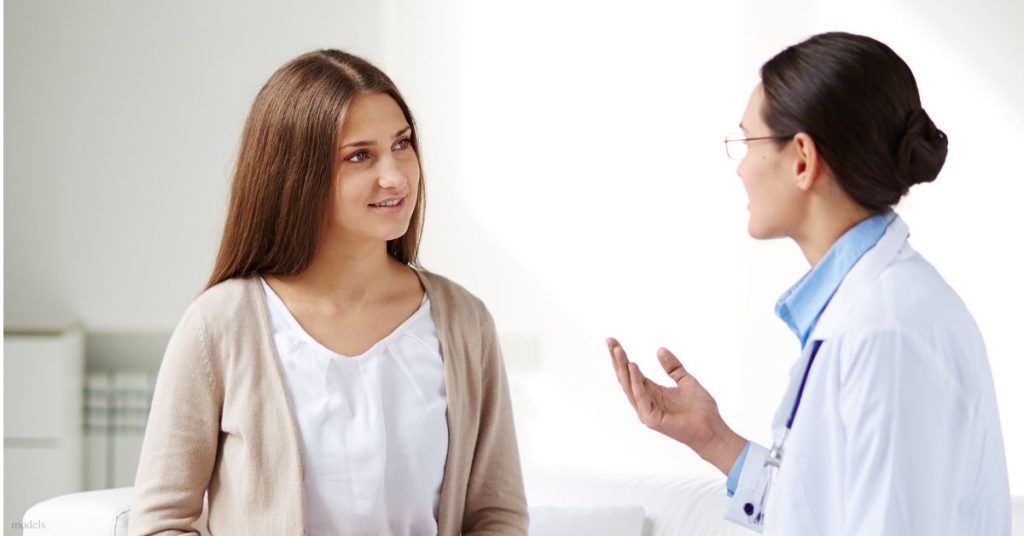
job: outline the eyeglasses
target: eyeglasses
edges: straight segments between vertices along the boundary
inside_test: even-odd
[[[792,138],[795,134],[776,136],[746,137],[741,133],[735,133],[727,135],[724,141],[727,156],[732,159],[737,160],[742,160],[746,157],[748,148],[747,142],[763,140],[786,140]]]

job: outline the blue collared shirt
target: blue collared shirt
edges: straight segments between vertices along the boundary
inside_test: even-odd
[[[819,263],[810,270],[777,301],[775,311],[800,340],[801,347],[805,346],[820,316],[847,274],[866,252],[873,248],[881,238],[896,215],[893,211],[886,211],[865,219],[844,233],[831,247]],[[733,497],[749,446],[748,442],[734,464],[727,478],[727,495]]]
[[[799,339],[802,347],[805,346],[820,316],[845,277],[859,259],[879,241],[888,226],[895,218],[895,212],[887,211],[865,219],[844,233],[832,246],[818,264],[807,273],[777,301],[775,313],[783,320]]]

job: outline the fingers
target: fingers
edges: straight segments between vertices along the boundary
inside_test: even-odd
[[[657,353],[658,359],[665,371],[677,384],[685,378],[689,376],[689,374],[678,359],[666,348],[660,348]]]
[[[634,363],[629,363],[628,368],[631,392],[635,401],[634,405],[641,420],[644,424],[648,424],[650,415],[652,412],[652,401],[651,396],[647,387],[647,381],[637,365]]]
[[[636,402],[630,384],[630,377],[628,369],[628,360],[625,352],[616,339],[608,338],[607,342],[618,381],[624,393],[632,406],[636,409]]]

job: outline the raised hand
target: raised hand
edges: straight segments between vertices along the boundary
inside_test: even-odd
[[[746,441],[731,430],[724,422],[719,413],[716,401],[693,376],[688,373],[681,363],[671,352],[664,348],[659,349],[658,358],[663,368],[675,383],[675,387],[665,387],[649,380],[635,363],[629,361],[625,351],[615,339],[607,339],[608,347],[619,383],[643,424],[686,445],[727,474],[741,451]]]

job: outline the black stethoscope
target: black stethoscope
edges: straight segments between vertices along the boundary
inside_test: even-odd
[[[764,467],[769,469],[763,472],[761,482],[759,486],[762,490],[760,502],[760,508],[755,511],[754,505],[749,502],[744,505],[744,512],[753,524],[763,523],[765,501],[769,493],[774,476],[774,472],[780,468],[782,460],[784,443],[791,429],[797,413],[812,365],[823,341],[815,340],[812,344],[810,355],[788,419],[785,428],[780,439],[773,444],[764,463]]]

